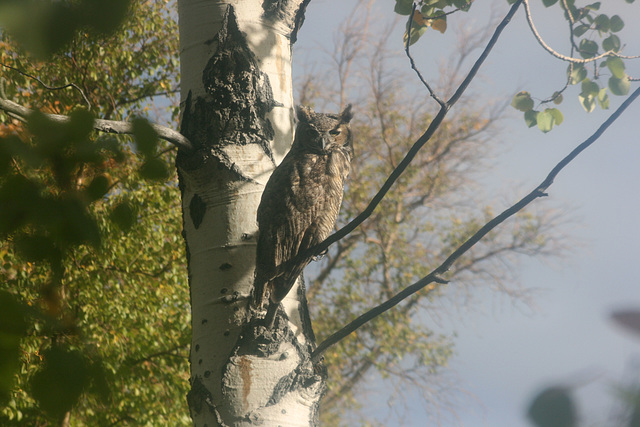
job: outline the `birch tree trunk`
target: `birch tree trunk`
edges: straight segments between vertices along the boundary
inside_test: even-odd
[[[188,257],[192,315],[191,388],[188,399],[195,426],[316,425],[318,404],[325,385],[323,370],[312,366],[308,357],[315,343],[308,319],[303,290],[293,290],[283,304],[289,320],[278,324],[274,331],[267,331],[249,308],[254,272],[257,227],[256,212],[264,186],[276,164],[282,159],[293,139],[293,105],[291,67],[291,47],[303,18],[307,0],[276,1],[260,0],[223,1],[179,0],[182,132],[195,145],[195,151],[180,151],[177,161],[182,197],[184,229]]]

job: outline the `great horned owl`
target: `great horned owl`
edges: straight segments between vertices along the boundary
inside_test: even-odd
[[[266,185],[257,213],[259,236],[257,244],[256,267],[254,286],[254,307],[261,309],[268,293],[270,302],[266,320],[271,325],[279,304],[289,291],[311,258],[303,259],[283,272],[277,272],[279,266],[326,239],[335,225],[342,200],[344,183],[349,173],[351,157],[353,153],[351,129],[349,123],[353,115],[349,104],[339,115],[315,113],[311,108],[300,106],[297,110],[298,122],[293,143],[290,150],[281,163],[274,171]]]

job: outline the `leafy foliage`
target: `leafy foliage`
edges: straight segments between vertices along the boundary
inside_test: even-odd
[[[539,100],[537,108],[530,93],[525,90],[514,95],[512,106],[524,113],[524,121],[528,127],[537,126],[543,132],[548,132],[563,122],[563,115],[558,108],[540,108],[551,102],[558,105],[563,101],[562,93],[571,85],[582,84],[582,90],[579,95],[579,100],[585,111],[592,112],[597,104],[603,109],[608,109],[609,105],[608,93],[618,96],[624,96],[629,93],[632,79],[625,71],[625,61],[638,58],[624,56],[622,50],[625,45],[619,35],[625,25],[623,18],[619,14],[609,15],[601,11],[601,1],[581,6],[576,4],[576,0],[541,0],[545,7],[557,6],[567,22],[571,35],[568,41],[572,55],[564,56],[548,48],[549,53],[569,63],[567,74],[567,84],[548,98]],[[397,0],[394,10],[397,14],[411,16],[404,37],[405,44],[410,36],[409,45],[416,43],[430,26],[443,33],[446,29],[446,19],[449,14],[459,11],[468,11],[473,1],[433,0]],[[540,38],[539,34],[532,28],[535,37]],[[510,4],[514,4],[517,0],[506,0]],[[572,57],[575,51],[579,57]],[[601,59],[600,66],[595,65]],[[635,0],[627,0],[628,4]]]
[[[411,0],[396,0],[394,11],[400,15],[410,16],[411,20],[407,25],[404,37],[404,44],[409,40],[409,45],[415,44],[426,31],[431,28],[444,34],[447,28],[447,16],[456,11],[468,11],[474,0],[422,0],[418,2]]]
[[[50,31],[66,23],[71,29],[70,36],[52,46],[35,48],[20,36],[19,22],[2,34],[0,56],[3,72],[3,95],[40,110],[71,115],[69,122],[55,122],[36,112],[29,117],[26,127],[1,114],[0,134],[0,295],[3,320],[0,332],[0,398],[5,406],[0,415],[2,425],[44,425],[71,420],[74,425],[107,425],[119,423],[183,425],[190,423],[185,398],[188,374],[189,312],[177,185],[167,166],[175,152],[163,145],[145,120],[135,120],[135,138],[96,137],[92,129],[93,118],[128,118],[148,111],[152,97],[171,95],[177,86],[177,27],[166,8],[168,2],[160,1],[135,1],[123,9],[130,12],[118,33],[106,34],[111,16],[119,14],[120,3],[110,4],[111,11],[104,11],[102,23],[96,23],[91,14],[83,13],[82,24],[72,12],[69,22],[55,14],[47,17],[57,24]],[[55,2],[66,10],[105,9],[101,2]],[[45,62],[33,61],[11,40],[10,35],[40,56],[53,55]],[[42,2],[1,4],[20,14]],[[92,31],[73,32],[77,28],[88,28]]]
[[[564,88],[557,91],[549,98],[539,102],[539,107],[552,102],[558,105],[563,101],[562,94],[570,85],[581,85],[581,91],[578,96],[580,103],[586,112],[592,112],[598,104],[604,110],[609,108],[609,92],[617,96],[626,96],[630,90],[630,79],[625,70],[625,60],[634,59],[622,55],[621,49],[623,45],[618,34],[624,27],[624,20],[618,14],[610,16],[600,12],[601,3],[597,2],[580,7],[576,5],[575,0],[543,0],[544,7],[550,7],[557,4],[564,16],[570,29],[569,43],[571,55],[567,57],[552,51],[550,53],[569,63],[567,71],[567,82]],[[546,133],[563,121],[561,112],[556,108],[546,108],[542,110],[534,108],[530,92],[523,91],[516,94],[512,101],[512,106],[524,113],[525,124],[530,127],[537,125],[540,130]],[[572,57],[575,51],[581,58]],[[602,60],[599,66],[595,63]]]

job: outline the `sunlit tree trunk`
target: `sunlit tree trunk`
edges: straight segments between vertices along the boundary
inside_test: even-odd
[[[181,151],[177,161],[182,195],[184,230],[188,256],[192,314],[191,389],[188,398],[194,425],[317,425],[317,409],[325,381],[306,361],[314,339],[308,324],[305,320],[306,306],[298,301],[299,292],[292,291],[285,305],[290,322],[276,334],[246,325],[251,314],[248,308],[253,281],[257,227],[256,212],[265,183],[276,164],[282,159],[293,139],[293,107],[291,65],[291,45],[302,22],[306,2],[302,0],[280,1],[245,0],[224,2],[179,0],[182,132],[197,148],[191,152]]]

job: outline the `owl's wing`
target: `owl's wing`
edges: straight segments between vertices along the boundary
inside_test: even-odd
[[[344,174],[340,172],[336,174],[328,173],[328,168],[332,168],[331,159],[326,156],[290,152],[272,175],[264,191],[258,213],[260,232],[257,251],[255,293],[260,305],[263,300],[267,284],[269,284],[272,302],[279,303],[287,294],[304,268],[310,262],[311,257],[302,259],[275,278],[277,268],[306,250],[318,244],[328,236],[335,224],[342,198]]]

